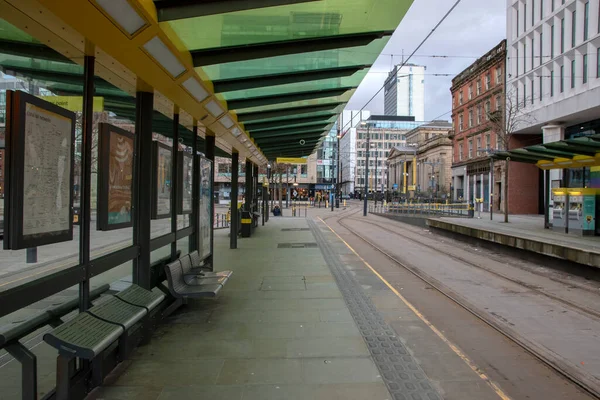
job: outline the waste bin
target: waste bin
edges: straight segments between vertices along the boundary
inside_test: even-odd
[[[241,236],[244,237],[249,237],[251,236],[253,220],[252,219],[252,213],[249,211],[241,211]]]

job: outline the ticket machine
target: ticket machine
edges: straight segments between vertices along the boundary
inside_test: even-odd
[[[569,197],[569,233],[584,235],[595,235],[596,198],[599,191],[598,189],[589,188],[573,189],[568,189]]]
[[[566,219],[565,213],[567,208],[566,205],[566,189],[562,188],[556,188],[552,189],[553,197],[553,222],[552,230],[564,232],[566,226],[565,217]]]

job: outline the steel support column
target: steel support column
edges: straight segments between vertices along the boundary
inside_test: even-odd
[[[200,170],[198,151],[199,145],[199,138],[198,133],[197,120],[193,119],[193,128],[192,130],[194,137],[192,141],[193,166],[192,173],[192,212],[190,215],[190,227],[194,228],[194,233],[189,238],[189,251],[190,253],[198,249],[197,243],[199,232],[198,220],[199,200]]]
[[[248,159],[246,159],[245,168],[245,211],[252,211],[251,207],[253,202],[252,189],[252,179],[253,181],[252,172],[253,168],[252,167],[252,162]]]
[[[230,197],[231,201],[230,212],[230,249],[237,249],[238,221],[239,218],[238,213],[238,186],[239,158],[239,154],[234,148],[232,152],[231,187],[231,192]]]
[[[550,208],[550,170],[545,170],[544,173],[544,202],[544,229],[550,229],[550,214],[549,216]],[[567,217],[568,219],[568,214]]]
[[[90,273],[89,269],[90,253],[91,198],[91,171],[92,155],[93,133],[93,114],[94,76],[95,56],[85,55],[84,60],[83,119],[83,123],[81,158],[81,179],[80,224],[79,262],[85,272],[85,278],[79,285],[79,310],[82,312],[88,309],[90,305],[89,290],[90,292]],[[86,53],[89,54],[94,54],[93,45],[86,43]]]
[[[256,198],[254,203],[255,205],[255,210],[253,211],[257,212],[259,211],[258,204],[258,165],[254,164],[253,165],[253,199]]]
[[[133,282],[146,289],[151,289],[150,253],[151,225],[151,204],[152,170],[148,166],[152,165],[152,124],[154,95],[150,88],[145,87],[139,89],[136,95],[136,122],[135,126],[136,146],[136,158],[134,176],[134,182],[136,189],[134,193],[135,199],[133,232],[135,245],[139,247],[139,255],[134,261]]]
[[[179,162],[178,164],[179,152],[179,107],[175,105],[172,123],[172,155],[171,162],[172,160],[171,173],[171,232],[176,233],[178,228],[177,220],[178,214],[177,216],[178,193],[179,193],[178,186],[178,170]],[[174,260],[177,256],[177,240],[175,239],[171,244],[171,259]]]
[[[214,183],[210,189],[210,200],[213,204],[211,208],[212,211],[209,219],[210,229],[210,256],[206,258],[205,265],[209,265],[214,269],[213,263],[214,245]],[[212,162],[213,172],[214,177],[215,159],[215,137],[214,133],[207,129],[205,137],[205,152],[206,158]]]

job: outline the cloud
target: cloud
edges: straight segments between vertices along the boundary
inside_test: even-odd
[[[429,120],[451,111],[451,100],[450,91],[452,76],[434,76],[430,74],[457,74],[461,72],[506,37],[506,2],[502,0],[463,0],[417,52],[410,62],[428,67],[425,78],[425,118]],[[382,86],[393,65],[401,63],[403,52],[405,57],[412,53],[420,43],[454,4],[454,0],[415,0],[401,23],[348,104],[346,108],[352,110],[361,109]],[[383,114],[383,89],[365,108],[375,114]],[[445,55],[453,57],[444,58],[423,57],[423,55]],[[448,113],[444,118],[450,118]]]

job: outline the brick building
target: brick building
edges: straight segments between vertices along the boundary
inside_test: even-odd
[[[506,40],[504,40],[453,79],[451,88],[453,109],[452,116],[454,130],[453,143],[452,182],[453,199],[474,202],[476,198],[483,198],[483,210],[488,211],[490,207],[490,199],[493,199],[494,211],[504,211],[503,187],[504,183],[504,162],[495,162],[492,180],[490,154],[506,146],[498,136],[489,117],[501,117],[505,109],[504,101],[506,62]],[[511,163],[509,173],[509,214],[535,214],[539,212],[539,172],[535,166],[518,163]],[[517,148],[527,144],[534,144],[531,136],[512,135],[508,148]]]

